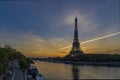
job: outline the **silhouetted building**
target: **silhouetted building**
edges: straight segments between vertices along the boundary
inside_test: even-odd
[[[70,51],[68,56],[72,56],[70,57],[81,55],[83,54],[83,51],[82,51],[80,46],[78,34],[77,21],[77,16],[75,19],[75,23],[74,36],[72,47],[71,51]]]

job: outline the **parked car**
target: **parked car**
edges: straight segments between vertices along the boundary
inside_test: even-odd
[[[12,75],[12,73],[13,72],[9,71],[5,74],[8,75]]]

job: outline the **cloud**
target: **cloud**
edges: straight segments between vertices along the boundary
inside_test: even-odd
[[[13,47],[22,52],[23,52],[24,55],[32,57],[40,57],[57,56],[63,56],[69,53],[71,46],[68,46],[66,45],[71,45],[72,43],[70,39],[64,38],[53,37],[47,38],[47,39],[35,34],[31,32],[23,33],[17,33],[9,31],[2,31],[1,30],[0,35],[1,44],[5,45],[6,44],[12,45]],[[81,46],[84,52],[90,52],[88,53],[92,52],[96,53],[113,51],[114,53],[115,51],[119,52],[118,48],[120,47],[119,42],[119,36],[120,32],[112,34],[97,38],[83,42],[81,42]],[[59,49],[62,47],[66,48],[63,46],[66,46],[68,47],[65,49]],[[115,34],[118,37],[114,37]],[[109,37],[108,41],[106,38],[108,38]],[[85,43],[87,44],[82,44]],[[94,40],[94,44],[93,42]],[[98,40],[100,41],[97,41]]]
[[[120,32],[116,32],[116,33],[111,34],[100,37],[89,40],[82,42],[80,43],[82,44],[91,42],[99,40],[106,38],[108,38],[116,35],[120,35]],[[63,49],[71,47],[72,46],[68,46],[64,47],[59,49]]]
[[[54,49],[59,48],[63,46],[68,45],[68,43],[66,43],[64,39],[58,38],[50,38],[46,39],[37,35],[34,34],[30,32],[31,33],[20,33],[8,32],[4,32],[6,33],[1,33],[2,35],[1,37],[0,35],[1,39],[1,44],[3,45],[7,44],[12,46],[18,50],[24,53],[24,55],[28,56],[39,57],[44,56],[42,57],[47,56],[55,56],[60,55],[58,56],[65,55],[64,51],[56,50]]]
[[[3,45],[7,44],[11,45],[22,52],[27,56],[37,56],[35,57],[44,56],[54,56],[63,55],[67,54],[70,50],[70,47],[64,50],[55,50],[62,47],[73,44],[72,43],[75,16],[79,17],[78,18],[78,27],[79,31],[80,41],[86,41],[88,42],[93,41],[95,42],[93,43],[81,44],[83,50],[84,48],[84,52],[88,50],[90,52],[94,51],[94,52],[99,50],[100,53],[101,49],[99,48],[108,46],[106,49],[108,50],[110,45],[114,46],[115,48],[118,47],[120,38],[110,37],[102,41],[102,40],[94,41],[94,39],[95,38],[99,36],[103,36],[107,34],[115,33],[120,31],[120,28],[118,16],[118,8],[114,7],[116,5],[110,5],[114,3],[110,3],[108,1],[106,5],[106,1],[101,7],[101,3],[98,5],[92,5],[92,3],[86,2],[87,1],[81,3],[79,1],[74,3],[70,1],[69,3],[64,1],[59,5],[57,6],[55,5],[57,4],[50,1],[41,1],[39,2],[10,2],[12,3],[6,2],[2,2],[2,7],[6,6],[3,11],[5,16],[1,16],[4,20],[1,19],[2,22],[0,27],[0,44],[4,44]],[[10,15],[11,17],[16,16],[16,17],[11,20]],[[10,13],[11,14],[7,15],[9,11]],[[59,3],[60,2],[56,3],[59,4]],[[3,28],[4,30],[1,29]],[[92,39],[93,39],[93,40],[89,40]]]
[[[71,25],[74,26],[75,22],[74,22],[76,15],[78,19],[78,28],[81,33],[82,30],[82,34],[84,32],[91,32],[97,29],[98,29],[99,25],[99,23],[95,20],[94,16],[90,16],[93,14],[84,14],[81,12],[71,12],[73,13],[69,13],[65,18],[63,23],[67,25]]]

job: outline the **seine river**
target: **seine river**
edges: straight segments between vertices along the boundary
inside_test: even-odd
[[[47,62],[35,61],[35,64],[39,71],[41,73],[45,76],[46,80],[71,80],[86,79],[120,79],[120,67],[108,67],[102,66],[104,67],[96,66],[87,66],[89,65],[78,66],[66,64],[58,63],[53,63]]]

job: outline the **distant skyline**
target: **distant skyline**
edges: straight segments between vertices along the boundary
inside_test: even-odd
[[[94,41],[87,43],[82,43],[89,40],[94,39],[108,35],[111,35],[115,33],[120,33],[120,1],[118,0],[46,0],[34,1],[30,0],[32,1],[0,1],[0,45],[4,45],[6,44],[10,45],[14,48],[15,48],[21,52],[26,56],[33,57],[40,57],[59,56],[63,56],[67,54],[71,49],[70,44],[71,46],[73,41],[74,21],[76,15],[78,19],[78,29],[80,42],[82,42],[81,46],[82,50],[86,53],[115,53],[113,54],[119,53],[120,55],[120,34],[115,35],[99,40]],[[67,47],[69,48],[64,48]]]

